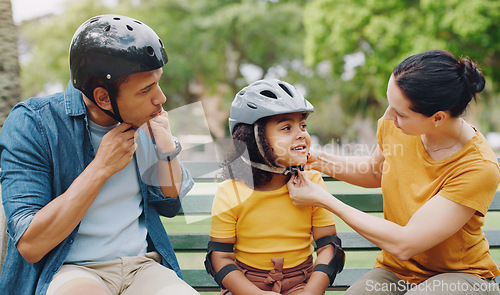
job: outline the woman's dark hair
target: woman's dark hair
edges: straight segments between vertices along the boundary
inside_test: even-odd
[[[476,99],[477,94],[481,92],[485,86],[485,79],[474,63],[468,58],[461,58],[458,60],[449,52],[442,50],[430,50],[407,58],[394,68],[393,75],[396,83],[411,103],[410,109],[415,112],[420,113],[429,117],[439,111],[450,111],[451,117],[458,117],[465,111],[472,98]]]
[[[235,128],[232,135],[233,143],[232,147],[225,147],[227,150],[222,166],[222,177],[225,179],[231,179],[243,182],[250,187],[256,188],[270,181],[273,173],[265,171],[252,167],[241,159],[242,155],[250,158],[250,161],[264,164],[269,163],[274,163],[274,154],[265,134],[265,126],[268,118],[261,118],[255,123],[257,126],[258,134],[265,158],[265,160],[259,151],[254,133],[254,125],[246,124],[238,124]]]

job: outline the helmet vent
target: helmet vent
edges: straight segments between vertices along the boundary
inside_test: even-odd
[[[126,26],[129,31],[133,31],[133,28],[131,26],[127,25]]]
[[[150,56],[154,56],[155,53],[153,48],[151,46],[147,46],[147,51]]]
[[[278,83],[278,84],[286,93],[292,97],[293,97],[293,96],[292,92],[288,89],[289,88],[284,85],[285,84]]]
[[[114,17],[113,20],[120,20],[120,18],[118,17]]]
[[[270,98],[277,99],[279,98],[276,95],[276,94],[269,90],[264,90],[259,93],[262,95]]]
[[[107,25],[104,29],[105,31],[109,32],[111,27],[111,25]]]
[[[163,43],[160,38],[159,40],[158,38],[159,43],[162,48],[164,47]]]
[[[247,106],[252,109],[257,109],[258,108],[257,105],[251,102],[247,102]]]
[[[98,18],[94,18],[90,20],[90,23],[94,23],[98,21],[100,19]]]

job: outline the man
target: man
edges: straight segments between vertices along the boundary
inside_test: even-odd
[[[192,187],[193,179],[175,158],[182,148],[170,131],[168,114],[161,108],[166,99],[159,86],[163,65],[168,61],[164,45],[152,29],[143,23],[127,17],[114,15],[101,15],[88,20],[75,32],[70,49],[71,80],[65,92],[41,98],[32,98],[17,105],[10,114],[0,135],[0,157],[2,194],[8,225],[9,241],[6,258],[0,278],[0,294],[198,294],[180,278],[181,273],[172,247],[158,215],[174,217],[180,209],[180,200]]]

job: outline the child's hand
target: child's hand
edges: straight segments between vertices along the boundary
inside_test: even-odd
[[[282,294],[271,291],[262,291],[261,295],[262,294],[269,295],[280,295]]]

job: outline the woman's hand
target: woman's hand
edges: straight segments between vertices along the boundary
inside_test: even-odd
[[[320,152],[315,150],[309,150],[309,153],[307,158],[307,162],[305,166],[305,169],[308,170],[316,170],[316,169],[314,165],[318,159],[320,155]]]
[[[308,206],[323,207],[323,200],[331,196],[321,185],[313,183],[306,175],[305,171],[298,171],[297,175],[291,177],[287,184],[288,189],[290,197],[294,205],[301,206]]]

